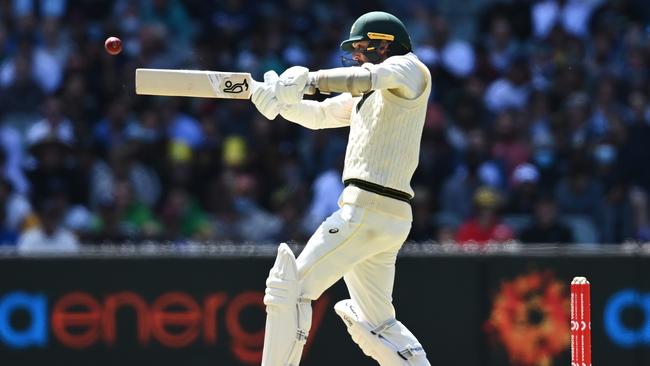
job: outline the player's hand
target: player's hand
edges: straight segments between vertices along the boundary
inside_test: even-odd
[[[251,96],[251,100],[261,114],[268,119],[271,120],[275,119],[280,112],[284,109],[284,104],[277,99],[275,90],[278,83],[279,77],[275,71],[271,70],[266,72],[264,75],[264,83],[258,86]]]
[[[309,72],[307,68],[300,66],[293,66],[283,72],[279,77],[279,81],[276,86],[276,97],[281,103],[288,104],[295,104],[301,101],[307,85]]]

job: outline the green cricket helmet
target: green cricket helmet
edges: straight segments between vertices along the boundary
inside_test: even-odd
[[[412,47],[410,38],[405,26],[398,18],[391,14],[379,11],[373,11],[360,16],[352,25],[349,38],[340,44],[341,49],[346,52],[352,52],[354,49],[352,43],[359,41],[391,41],[400,45],[404,48],[406,52],[410,52]]]

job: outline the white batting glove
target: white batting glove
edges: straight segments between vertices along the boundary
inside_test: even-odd
[[[264,83],[258,86],[251,96],[251,100],[261,114],[268,119],[271,120],[275,119],[280,112],[285,108],[284,104],[280,102],[276,96],[276,92],[275,91],[279,81],[279,77],[275,71],[271,70],[266,72],[264,75]]]
[[[301,101],[307,85],[309,71],[307,68],[300,66],[293,66],[283,72],[279,77],[279,81],[276,86],[276,97],[281,103],[288,104],[295,104]]]

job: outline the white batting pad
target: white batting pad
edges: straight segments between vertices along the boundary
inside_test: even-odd
[[[343,319],[352,338],[360,347],[365,354],[373,358],[382,366],[430,366],[423,348],[412,333],[399,321],[392,319],[376,327],[372,327],[362,316],[357,306],[351,299],[338,302],[334,308],[337,314]]]
[[[311,305],[309,301],[303,301],[300,297],[300,288],[298,278],[298,273],[295,256],[287,245],[283,243],[279,245],[277,257],[266,282],[267,287],[265,292],[264,301],[267,313],[264,344],[262,366],[298,366],[311,324]]]

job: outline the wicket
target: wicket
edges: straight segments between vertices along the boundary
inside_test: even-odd
[[[571,340],[571,366],[592,366],[591,355],[591,327],[590,304],[590,282],[584,277],[574,277],[571,283],[571,326],[570,330]]]

